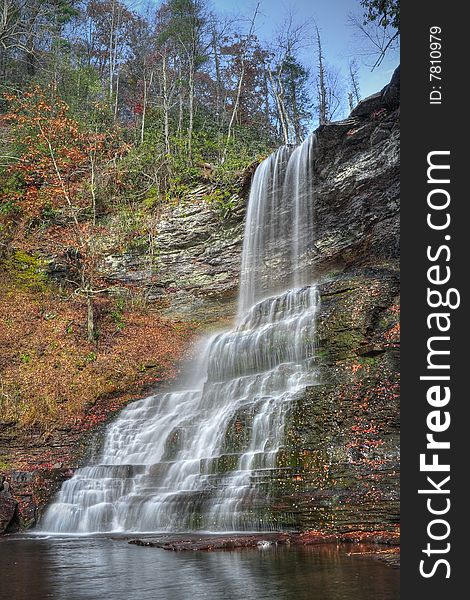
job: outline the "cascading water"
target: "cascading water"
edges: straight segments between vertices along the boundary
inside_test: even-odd
[[[316,139],[313,135],[297,148],[282,147],[261,164],[254,175],[249,199],[242,258],[239,309],[235,328],[205,340],[199,372],[193,379],[193,389],[155,395],[130,404],[107,429],[103,450],[96,463],[80,469],[62,487],[55,502],[47,510],[42,525],[42,531],[78,533],[117,531],[149,532],[204,529],[215,531],[265,530],[275,527],[269,516],[269,484],[283,440],[286,414],[295,395],[314,381],[315,315],[318,308],[318,293],[311,280],[310,260],[313,252],[312,163]]]

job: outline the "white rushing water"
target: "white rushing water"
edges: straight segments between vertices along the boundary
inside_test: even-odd
[[[42,523],[42,531],[77,533],[117,531],[142,532],[194,530],[198,529],[218,531],[265,530],[277,527],[270,518],[269,505],[270,477],[276,468],[277,454],[283,443],[285,419],[293,397],[314,380],[315,316],[318,309],[318,293],[312,282],[310,263],[314,239],[312,162],[316,139],[312,136],[296,149],[283,147],[260,164],[254,176],[249,197],[242,260],[238,317],[234,328],[204,341],[191,389],[155,395],[130,404],[107,429],[103,448],[99,458],[64,483],[55,501],[47,510]]]

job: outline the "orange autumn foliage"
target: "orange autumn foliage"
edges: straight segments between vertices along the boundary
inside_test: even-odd
[[[7,281],[0,284],[0,344],[2,351],[0,358],[0,421],[14,423],[22,427],[38,427],[45,431],[68,428],[78,428],[82,431],[105,420],[109,414],[120,409],[129,401],[161,381],[170,379],[177,374],[177,362],[188,348],[192,335],[189,324],[173,322],[147,309],[124,309],[118,324],[114,315],[115,305],[111,299],[101,298],[98,304],[100,315],[100,335],[96,344],[88,344],[82,320],[83,309],[80,299],[64,299],[48,290],[34,291],[19,288],[16,283]]]
[[[18,176],[22,184],[22,189],[0,200],[15,200],[23,212],[31,217],[39,215],[44,208],[60,207],[69,203],[68,198],[77,207],[86,202],[86,194],[82,193],[83,183],[91,168],[91,161],[98,157],[105,158],[110,146],[105,135],[85,130],[78,122],[69,115],[69,108],[61,99],[51,97],[37,86],[20,97],[10,95],[4,96],[9,103],[9,110],[3,117],[3,121],[10,126],[17,148],[17,153],[7,170],[9,174]]]

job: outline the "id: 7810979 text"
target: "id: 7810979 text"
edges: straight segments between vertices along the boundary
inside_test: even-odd
[[[440,105],[442,101],[442,36],[441,38],[442,30],[440,26],[431,26],[429,30],[429,79],[431,86],[429,97],[429,103],[432,105]]]

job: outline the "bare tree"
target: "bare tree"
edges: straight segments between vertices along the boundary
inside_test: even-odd
[[[271,83],[271,87],[276,103],[279,121],[282,129],[284,142],[286,145],[289,144],[289,121],[284,99],[284,88],[282,82],[281,73],[277,72],[275,77],[270,67],[269,69],[269,76]]]
[[[219,32],[217,28],[217,22],[214,16],[212,14],[210,23],[211,39],[211,46],[214,60],[216,91],[216,99],[215,103],[216,115],[219,124],[220,124],[221,112],[221,95],[222,83],[220,62],[219,37]]]
[[[59,26],[56,13],[58,9],[54,3],[46,2],[39,0],[0,0],[0,72],[6,73],[8,66],[20,72],[20,68],[26,71],[27,76],[34,76],[41,49],[50,49]]]
[[[237,114],[239,108],[241,95],[244,81],[247,57],[252,39],[256,20],[259,10],[260,3],[258,2],[257,4],[251,20],[250,27],[246,40],[245,46],[242,52],[240,72],[238,82],[235,101],[228,127],[226,142],[222,159],[222,163],[224,162],[227,154],[228,148],[232,134],[232,130]]]
[[[223,74],[222,47],[224,43],[223,39],[229,37],[232,33],[233,20],[227,18],[221,19],[212,13],[209,20],[210,38],[210,48],[213,58],[215,86],[215,110],[218,126],[221,127],[224,121],[225,111],[226,89],[224,85]]]
[[[320,126],[332,121],[339,113],[343,106],[343,102],[345,93],[341,74],[337,68],[326,63],[321,37],[318,27],[315,24],[315,36],[317,48],[317,64],[315,85],[316,89],[316,98],[315,111],[318,117],[318,121]]]
[[[171,99],[174,87],[170,86],[169,81],[168,56],[166,49],[164,47],[161,52],[162,89],[162,101],[164,121],[164,130],[165,150],[167,155],[169,155],[171,151],[170,144],[170,119]]]
[[[69,257],[73,265],[78,272],[80,282],[76,288],[75,293],[85,296],[87,308],[87,340],[94,343],[96,335],[95,313],[93,297],[106,290],[95,290],[93,285],[96,257],[95,241],[92,233],[85,231],[79,220],[81,210],[74,202],[69,190],[69,186],[60,169],[52,142],[48,134],[39,122],[38,126],[42,136],[47,145],[49,155],[60,187],[61,193],[73,222],[72,232],[76,242],[76,247]],[[92,199],[93,223],[96,218],[95,171],[96,154],[94,150],[89,150]]]
[[[298,60],[299,50],[312,45],[308,33],[311,24],[307,22],[295,23],[293,13],[289,11],[284,20],[284,25],[277,35],[276,46],[273,51],[274,67],[269,67],[269,75],[271,83],[271,88],[277,108],[278,117],[286,144],[293,142],[298,143],[303,139],[303,128],[302,121],[310,117],[306,90],[305,89],[309,74],[308,70]]]
[[[211,41],[207,42],[207,29],[208,19],[205,0],[186,0],[178,2],[174,0],[170,0],[161,7],[167,11],[166,26],[160,35],[162,43],[171,40],[177,50],[177,62],[176,69],[178,73],[179,89],[179,118],[178,133],[182,132],[184,112],[185,97],[187,93],[188,120],[187,135],[187,150],[188,158],[192,160],[192,141],[194,128],[196,85],[196,75],[200,66],[206,61],[206,53],[210,46]]]
[[[148,100],[149,92],[152,87],[153,78],[154,74],[153,70],[150,70],[149,75],[144,68],[143,91],[142,113],[141,124],[141,128],[140,141],[143,145],[144,141],[145,123],[146,119]]]
[[[25,19],[25,15],[27,8],[27,1],[7,0],[1,0],[0,9],[0,49],[2,53],[10,50],[15,49],[27,52],[31,50],[25,43],[25,39],[32,31],[32,27],[35,21],[30,19],[28,24]]]
[[[328,123],[339,117],[342,110],[345,97],[345,92],[343,79],[340,70],[333,66],[325,66],[325,83],[327,98],[327,112],[326,117]]]
[[[361,99],[359,83],[359,74],[358,76],[359,69],[355,58],[349,62],[348,77],[349,86],[348,97],[348,101],[350,110],[352,111],[354,107]]]
[[[327,116],[329,111],[328,100],[328,95],[326,85],[326,75],[324,57],[322,43],[319,30],[317,25],[315,25],[317,49],[317,108],[319,124],[320,126],[325,124],[328,120]]]
[[[366,57],[372,58],[373,62],[370,66],[372,71],[380,66],[388,52],[396,49],[399,45],[399,31],[395,29],[389,24],[382,25],[379,23],[371,21],[364,21],[361,17],[351,14],[348,18],[349,23],[357,33],[359,38],[360,52]]]

